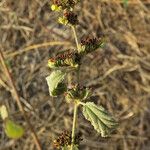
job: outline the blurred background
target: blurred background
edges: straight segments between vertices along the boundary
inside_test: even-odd
[[[80,76],[81,85],[94,86],[94,91],[91,100],[97,104],[102,105],[118,119],[120,124],[117,130],[112,133],[110,137],[106,138],[102,138],[93,128],[87,120],[86,121],[80,112],[78,122],[78,129],[83,133],[82,140],[80,147],[81,150],[150,150],[150,56],[150,0],[128,0],[128,4],[121,0],[82,0],[75,9],[79,16],[79,24],[77,27],[77,32],[79,40],[84,36],[91,35],[97,37],[105,37],[107,41],[104,49],[99,49],[93,53],[88,55],[83,59]],[[9,68],[12,75],[22,103],[27,114],[42,145],[42,150],[54,150],[53,141],[64,130],[71,130],[72,126],[73,107],[65,103],[64,97],[53,98],[49,96],[48,88],[45,77],[49,75],[51,71],[47,66],[47,60],[62,50],[75,48],[75,44],[73,36],[69,27],[58,24],[57,20],[58,14],[50,10],[50,0],[0,0],[0,46],[5,58],[5,62]],[[11,95],[11,91],[7,77],[1,65],[0,66],[0,104],[5,103],[12,118],[18,123],[23,125],[25,129],[25,135],[19,140],[8,139],[4,132],[2,121],[0,118],[0,150],[36,150],[36,148],[30,131],[14,100]]]

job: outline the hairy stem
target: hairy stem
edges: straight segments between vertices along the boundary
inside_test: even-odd
[[[78,104],[75,104],[74,107],[74,113],[73,120],[72,133],[72,139],[71,150],[73,150],[75,139],[75,132],[77,119],[78,108]]]
[[[72,133],[72,139],[71,150],[73,150],[75,139],[75,133],[77,120],[78,106],[78,105],[76,102],[74,105],[74,114],[73,118]],[[79,44],[76,31],[75,28],[75,26],[71,26],[74,36],[76,44],[77,49],[79,53]],[[79,85],[79,74],[80,66],[77,70],[77,81]]]
[[[72,25],[71,27],[73,32],[76,44],[76,46],[79,53],[79,44],[78,40],[75,26]],[[80,66],[77,68],[77,82],[79,85],[79,81],[80,79],[79,78]]]
[[[79,45],[77,36],[75,28],[76,27],[72,25],[71,27],[72,29],[75,40],[77,49],[79,52]],[[68,84],[71,85],[71,76],[69,72],[68,77]],[[78,79],[77,80],[79,81],[79,69],[78,67],[77,73],[77,77]]]
[[[5,63],[5,58],[4,58],[2,50],[0,50],[0,60],[4,69],[4,71],[6,75],[7,76],[9,81],[10,81],[10,85],[12,89],[12,93],[11,93],[14,98],[15,99],[20,111],[21,111],[22,114],[31,132],[31,134],[37,147],[37,150],[42,150],[40,143],[36,134],[34,130],[32,125],[31,124],[25,111],[20,100],[19,94],[18,93],[14,82],[11,74],[9,70],[9,69]]]
[[[78,52],[79,50],[79,44],[76,31],[75,26],[71,26],[74,36],[77,48]]]

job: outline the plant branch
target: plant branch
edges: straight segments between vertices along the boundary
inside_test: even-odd
[[[6,52],[4,55],[6,59],[9,58],[14,57],[21,54],[25,52],[28,52],[36,49],[39,48],[51,46],[64,45],[71,45],[71,43],[69,42],[63,41],[65,42],[53,41],[49,41],[51,42],[46,42],[33,45],[26,47],[25,48],[20,50],[21,49],[18,50],[14,50],[16,51],[9,53],[10,52]]]
[[[73,150],[75,138],[75,133],[77,118],[78,110],[78,106],[79,104],[75,102],[74,107],[74,114],[73,118],[72,133],[72,139],[71,150]],[[72,29],[74,36],[76,44],[76,46],[79,53],[79,44],[76,31],[75,28],[75,26],[71,26],[72,28]],[[79,85],[79,74],[80,68],[81,67],[77,68],[77,81]]]
[[[11,74],[6,64],[5,63],[5,59],[3,55],[2,50],[0,50],[0,58],[2,65],[4,69],[4,71],[6,74],[10,82],[11,88],[12,88],[11,92],[12,96],[16,102],[19,108],[19,109],[21,112],[30,130],[35,143],[37,147],[37,150],[42,150],[39,140],[34,130],[32,125],[31,124],[25,111],[20,100],[19,94],[18,93],[14,82]]]
[[[71,150],[73,150],[75,138],[75,132],[77,119],[78,108],[78,104],[75,104],[74,107],[74,113],[73,120],[72,133],[72,139]]]
[[[78,52],[79,50],[79,44],[76,31],[75,26],[72,25],[71,27],[73,32],[76,44],[77,48]]]
[[[75,26],[72,25],[71,27],[73,32],[76,43],[76,46],[79,53],[79,44],[78,40]],[[80,66],[77,68],[77,82],[79,85],[79,81],[80,79],[79,78]]]
[[[74,35],[75,40],[77,49],[79,52],[79,45],[77,35],[76,33],[75,26],[71,25],[72,30]],[[71,76],[69,72],[68,74],[68,81],[69,87],[71,84]],[[79,81],[79,67],[77,70],[77,77],[78,79],[77,80]]]

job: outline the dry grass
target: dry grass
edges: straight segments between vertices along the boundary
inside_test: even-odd
[[[89,86],[93,86],[95,90],[91,100],[103,105],[119,119],[120,125],[117,131],[112,134],[110,138],[101,138],[93,129],[88,122],[84,119],[82,115],[79,115],[79,125],[80,129],[83,133],[83,140],[80,150],[148,150],[150,146],[150,109],[150,41],[150,3],[145,0],[134,0],[135,4],[130,1],[129,5],[126,9],[118,0],[95,0],[87,1],[83,0],[77,9],[80,15],[80,26],[77,28],[80,39],[83,35],[91,34],[95,36],[103,36],[107,38],[106,47],[102,50],[98,50],[84,58],[81,70],[81,83]],[[64,49],[73,48],[75,44],[73,37],[70,33],[70,29],[64,27],[55,22],[57,17],[49,8],[49,0],[0,0],[0,47],[7,59],[6,63],[9,67],[14,78],[21,101],[28,116],[42,144],[42,150],[53,150],[52,143],[53,139],[64,129],[71,130],[72,108],[65,105],[63,98],[53,99],[49,96],[45,78],[50,72],[47,66],[47,59],[55,54],[59,51]],[[2,129],[0,131],[0,150],[36,150],[31,134],[27,127],[27,125],[19,111],[15,102],[11,100],[9,83],[0,65],[0,103],[6,104],[13,119],[22,124],[26,129],[26,133],[22,139],[15,141],[7,138]],[[2,121],[0,120],[0,125],[2,128]]]

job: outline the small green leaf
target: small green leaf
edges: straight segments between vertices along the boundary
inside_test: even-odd
[[[65,91],[66,87],[62,82],[63,81],[66,74],[66,73],[59,70],[55,71],[53,71],[47,78],[46,76],[47,83],[49,87],[49,91],[51,96],[56,96],[58,92],[59,94],[58,95]]]
[[[17,124],[11,120],[9,119],[8,118],[5,122],[4,129],[5,127],[5,132],[8,137],[11,138],[17,139],[23,136],[24,132],[24,131],[23,127]]]
[[[5,105],[1,105],[3,106],[0,106],[0,114],[3,120],[4,120],[8,117],[8,113],[7,109]]]
[[[87,102],[83,107],[83,114],[87,120],[89,120],[94,127],[94,128],[97,132],[101,133],[101,136],[104,137],[108,136],[112,130],[114,130],[118,125],[118,124],[115,120],[102,106],[98,106],[96,105],[92,102]]]
[[[51,92],[52,97],[53,96],[57,96],[62,94],[67,90],[67,86],[63,83],[59,83],[57,88]]]

